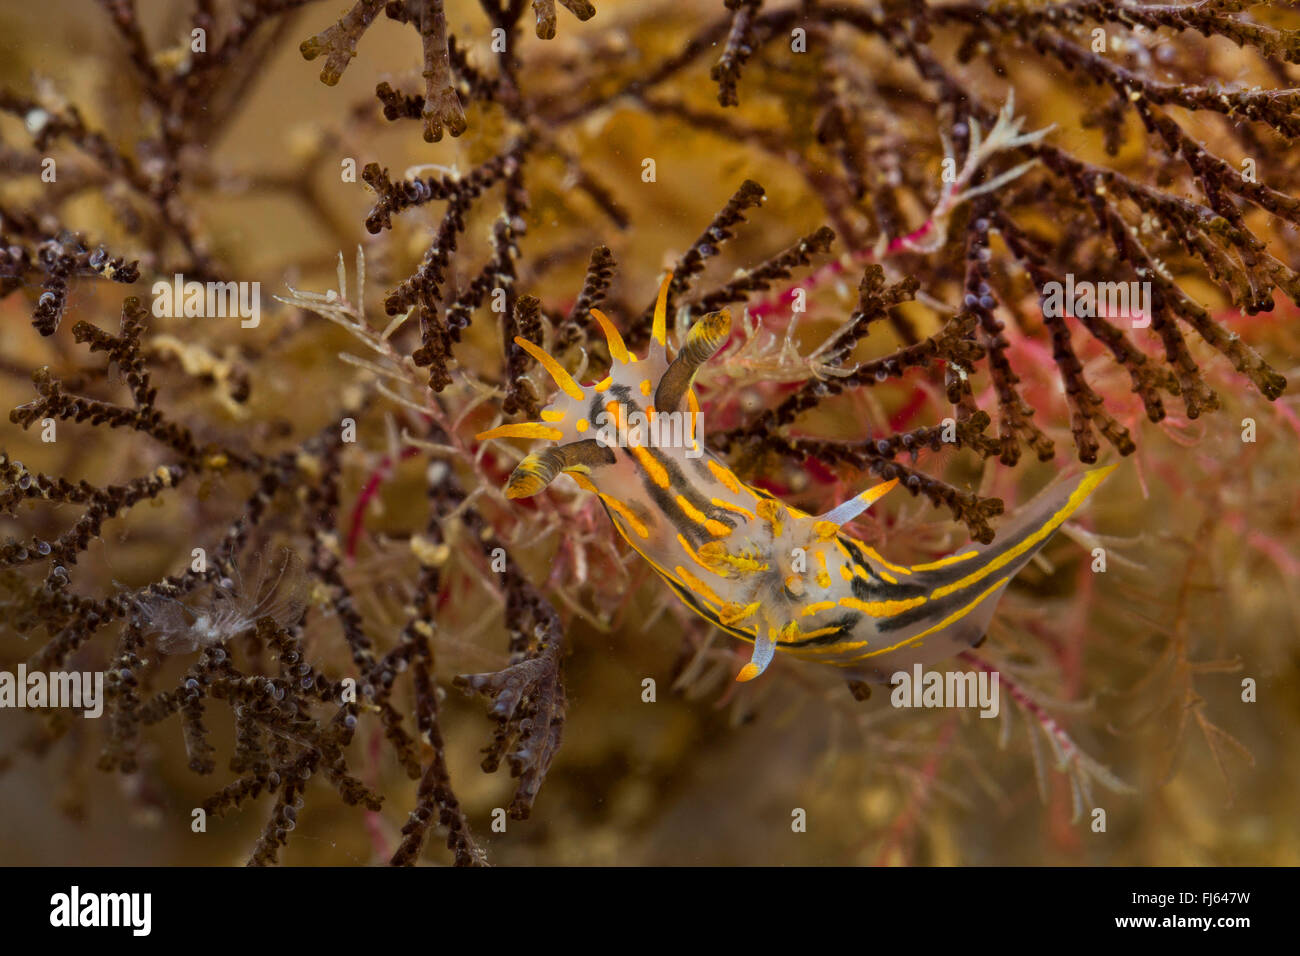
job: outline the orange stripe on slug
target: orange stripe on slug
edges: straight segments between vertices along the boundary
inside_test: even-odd
[[[670,478],[666,470],[644,447],[635,446],[628,449],[656,485],[662,489],[668,489],[671,483]]]
[[[853,571],[856,575],[869,582],[873,580],[871,573],[861,565],[855,563]],[[879,571],[878,574],[882,579],[892,584],[898,584],[897,580],[885,571]]]
[[[801,632],[796,636],[805,640],[839,632],[842,628],[838,625],[821,628],[806,632]]]
[[[669,489],[671,482],[668,473],[664,467],[643,446],[629,446],[628,450],[647,473],[651,480],[661,489]],[[606,404],[605,409],[613,419],[616,428],[622,429],[622,421],[621,407],[619,401],[611,401]]]
[[[843,653],[847,651],[855,650],[869,646],[869,641],[862,640],[854,641],[841,641],[834,644],[810,648],[797,648],[792,651],[801,657],[807,659],[814,655],[827,655]],[[846,666],[845,662],[837,661],[824,662],[838,666]]]
[[[720,542],[711,541],[703,543],[697,552],[692,552],[692,556],[703,565],[715,573],[720,575],[724,573],[717,568],[729,565],[729,555],[724,545]],[[679,541],[683,542],[683,546],[689,551],[689,545],[684,543],[685,537],[679,534]]]
[[[960,580],[936,589],[932,596],[936,599],[971,586],[1017,558],[1051,535],[1088,496],[1117,466],[1113,465],[1087,472],[1061,508],[1039,528],[1019,542],[994,558],[983,567]]]
[[[783,511],[782,505],[778,501],[768,498],[763,498],[757,503],[756,512],[759,517],[769,524],[772,536],[776,538],[781,536],[782,528],[781,516]]]
[[[721,623],[728,626],[732,626],[754,614],[761,606],[760,602],[754,602],[747,605],[741,605],[737,603],[726,604],[718,611],[718,617]]]
[[[686,516],[696,523],[702,526],[715,537],[728,537],[733,530],[726,525],[707,516],[682,495],[676,495],[676,502]]]
[[[730,553],[721,541],[710,541],[702,544],[699,548],[697,553],[702,561],[709,565],[725,565],[739,574],[745,575],[760,571],[769,570],[770,564],[761,561],[750,553],[734,554]]]
[[[711,498],[711,504],[718,507],[737,513],[752,521],[756,520],[755,514],[741,506],[736,505],[719,498]]]
[[[816,575],[816,580],[819,587],[823,589],[829,589],[831,585],[831,578],[827,570],[826,563],[826,557],[823,551],[819,551],[814,554],[819,564],[820,568]]]
[[[908,568],[897,565],[888,561],[872,548],[866,545],[861,542],[857,542],[866,556],[892,571],[896,573],[907,575],[911,573]]]
[[[740,484],[738,480],[729,470],[712,460],[708,460],[706,464],[711,473],[730,491],[734,494],[740,493]]]
[[[688,588],[711,603],[721,605],[730,603],[723,600],[706,584],[682,566],[678,565],[674,570]]]
[[[776,643],[781,644],[792,643],[803,636],[799,629],[797,622],[791,620],[775,636]]]
[[[931,562],[920,564],[910,566],[910,570],[914,572],[928,571],[941,569],[977,556],[978,552],[970,551],[960,554],[956,554]]]
[[[539,423],[516,423],[502,425],[490,430],[479,433],[474,437],[479,441],[500,438],[514,438],[547,439],[559,442],[564,436],[561,430]]]
[[[691,559],[703,569],[713,574],[720,576],[727,576],[714,564],[710,563],[702,558],[691,546],[685,537],[680,532],[677,536],[678,543]]]
[[[823,601],[810,604],[804,607],[801,612],[801,616],[811,616],[824,610],[832,609],[838,606],[836,601]]]
[[[891,600],[876,602],[870,602],[848,597],[839,599],[839,605],[848,608],[859,611],[876,618],[893,616],[926,603],[926,598],[922,596],[900,600]]]
[[[616,513],[642,538],[649,538],[649,530],[624,503],[613,497],[603,493],[598,493],[600,498],[610,509]]]
[[[863,655],[856,659],[871,657],[890,652],[918,641],[922,638],[939,631],[960,619],[971,612],[991,594],[995,592],[1010,580],[1010,575],[996,582],[981,593],[969,604],[954,612],[944,619],[926,630],[903,640],[894,645],[876,650]],[[867,642],[862,642],[864,647]]]

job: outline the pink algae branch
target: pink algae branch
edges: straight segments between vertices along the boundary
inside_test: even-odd
[[[1079,753],[1067,733],[1042,707],[1020,688],[1007,674],[999,671],[981,658],[969,651],[963,651],[958,656],[971,665],[989,674],[999,672],[999,683],[1009,692],[1013,699],[1032,715],[1039,723],[1056,741],[1066,762],[1073,761]]]
[[[1223,514],[1223,521],[1236,535],[1244,537],[1246,544],[1270,559],[1287,579],[1300,579],[1300,561],[1278,541],[1258,529],[1247,530],[1244,516],[1238,512]]]
[[[356,548],[364,527],[366,508],[375,497],[383,481],[387,479],[394,464],[392,456],[385,455],[378,465],[369,475],[359,494],[350,514],[349,529],[345,550],[347,560],[352,561],[355,557]],[[418,454],[418,449],[414,446],[405,446],[399,453],[398,460],[406,460]]]

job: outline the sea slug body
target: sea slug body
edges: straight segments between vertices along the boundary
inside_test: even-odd
[[[724,631],[754,645],[752,657],[736,678],[747,682],[764,672],[777,651],[842,668],[848,680],[886,682],[894,672],[944,659],[981,641],[1005,586],[1115,467],[1096,469],[1052,486],[1021,509],[988,546],[973,545],[941,560],[906,567],[891,563],[841,529],[897,484],[894,480],[875,486],[819,516],[808,515],[743,482],[701,444],[694,426],[699,406],[690,387],[695,373],[728,339],[731,319],[726,309],[701,317],[692,327],[681,350],[669,361],[666,337],[666,301],[669,277],[660,289],[647,355],[641,359],[630,353],[612,322],[596,309],[592,314],[606,335],[612,360],[609,377],[591,386],[580,385],[546,352],[521,337],[514,340],[544,366],[561,390],[535,423],[506,424],[477,435],[478,439],[515,437],[548,439],[555,443],[522,459],[509,478],[505,494],[513,499],[537,494],[562,472],[598,496],[615,528],[686,605]]]

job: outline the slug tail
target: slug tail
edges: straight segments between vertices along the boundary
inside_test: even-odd
[[[1000,529],[992,545],[967,547],[939,560],[906,568],[906,584],[918,588],[919,605],[879,620],[879,635],[867,648],[836,662],[861,680],[888,681],[892,673],[918,662],[931,663],[981,643],[1004,591],[1015,576],[1113,471],[1114,466],[1089,471],[1075,479],[1054,483],[1023,506]]]
[[[987,546],[964,549],[939,561],[912,566],[913,580],[930,588],[932,601],[957,593],[981,591],[994,581],[1008,575],[1013,575],[1026,565],[1069,517],[1078,510],[1117,465],[1086,472],[1073,481],[1062,481],[1051,485],[1020,508],[999,530],[996,540]]]

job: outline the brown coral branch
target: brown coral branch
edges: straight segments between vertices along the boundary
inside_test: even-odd
[[[355,56],[358,42],[385,5],[385,0],[358,0],[351,9],[337,22],[324,30],[305,40],[300,45],[300,52],[305,60],[311,61],[325,53],[326,59],[320,75],[321,82],[329,86],[337,85],[348,65]]]
[[[737,106],[739,102],[737,88],[743,66],[752,54],[755,42],[754,33],[754,20],[761,7],[762,0],[726,0],[726,7],[733,11],[731,26],[723,53],[711,71],[711,78],[719,85],[718,98],[721,107]]]

